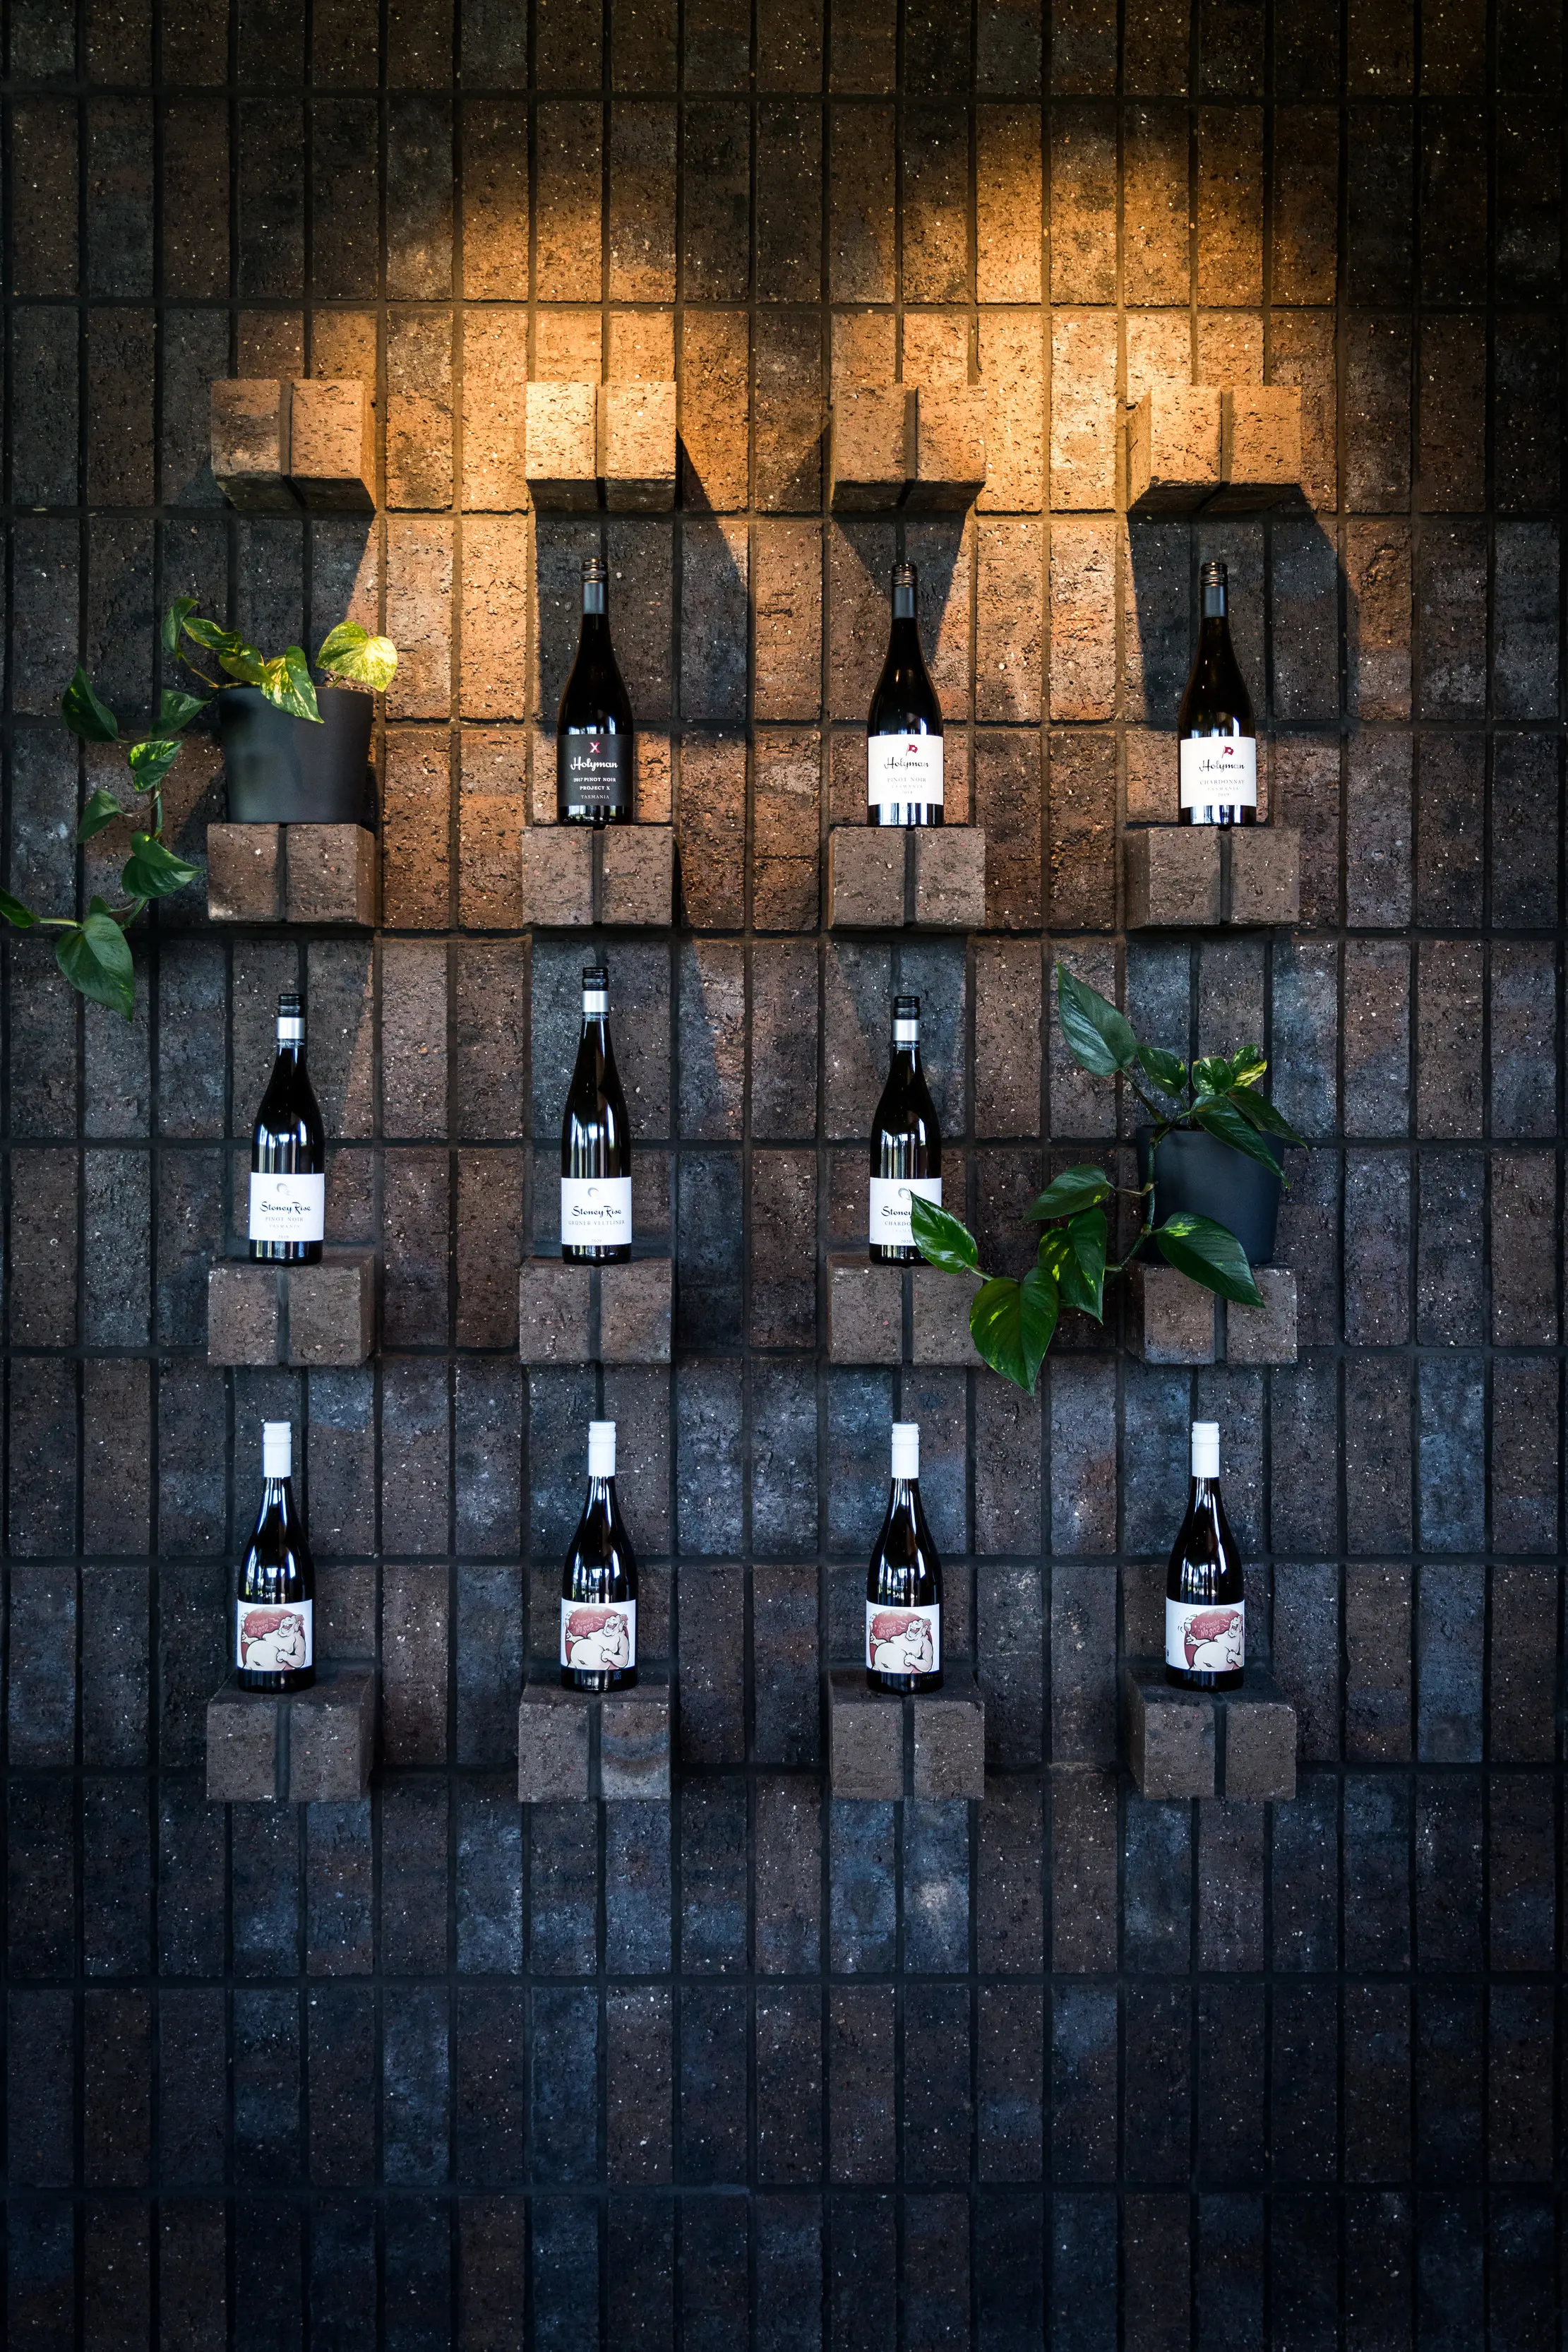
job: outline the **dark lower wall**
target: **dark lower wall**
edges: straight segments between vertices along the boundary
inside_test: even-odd
[[[82,1013],[33,940],[6,955],[7,2341],[16,2347],[1543,2347],[1557,2342],[1563,2183],[1559,2047],[1561,29],[1552,1],[1278,9],[862,0],[239,6],[11,0],[6,89],[9,887],[57,908],[85,779],[52,712],[79,651],[111,702],[139,711],[152,686],[153,612],[174,593],[311,645],[352,595],[405,649],[380,756],[386,926],[374,940],[204,928],[197,893],[149,926],[136,1019]],[[1023,1207],[1050,1168],[1110,1141],[1103,1097],[1062,1065],[1045,994],[1064,952],[1170,1045],[1262,1042],[1314,1147],[1293,1169],[1283,1251],[1301,1283],[1303,1353],[1294,1368],[1146,1368],[1112,1333],[1065,1333],[1032,1403],[986,1374],[831,1369],[821,1261],[860,1227],[861,1156],[894,985],[916,986],[948,1141],[949,1198],[1015,1262]],[[549,727],[572,637],[570,581],[598,528],[527,512],[521,380],[610,373],[679,376],[685,451],[680,512],[608,524],[616,629],[644,733],[646,808],[674,811],[685,861],[685,927],[604,940],[637,1117],[643,1217],[677,1255],[674,1370],[524,1376],[514,1266],[531,1226],[548,1234],[556,1121],[585,939],[518,929],[510,836],[550,810]],[[260,1423],[301,1423],[329,1645],[377,1656],[383,1759],[366,1801],[307,1814],[208,1806],[202,1706],[220,1669],[223,1595],[252,1507]],[[1301,1716],[1297,1799],[1274,1807],[1142,1802],[1118,1772],[1117,1647],[1141,1646],[1180,1500],[1183,1430],[1195,1410],[1223,1427],[1252,1622]],[[530,1580],[548,1613],[595,1404],[617,1416],[651,1629],[678,1671],[675,1795],[582,1817],[514,1803],[515,1703]],[[816,1675],[851,1643],[892,1414],[917,1415],[958,1632],[986,1678],[993,1778],[985,1804],[834,1805],[821,1776]],[[331,1229],[382,1252],[382,1349],[361,1371],[233,1373],[204,1360],[204,1274],[243,1198],[244,1150],[278,985],[307,982],[318,1081],[333,1138]],[[1302,830],[1300,929],[1198,944],[1119,930],[1118,835],[1162,810],[1199,553],[1228,557],[1240,650],[1271,743],[1269,791]],[[957,802],[988,837],[988,930],[969,940],[860,940],[818,928],[829,819],[853,814],[886,565],[915,553],[926,585]],[[1162,375],[1304,387],[1312,514],[1274,522],[1134,525],[1117,512],[1117,403]],[[212,377],[302,372],[374,381],[382,505],[374,522],[244,520],[227,509],[204,454]],[[968,520],[835,521],[822,509],[824,400],[840,382],[978,378],[992,397],[992,476]],[[208,751],[178,787],[183,840],[220,805]]]

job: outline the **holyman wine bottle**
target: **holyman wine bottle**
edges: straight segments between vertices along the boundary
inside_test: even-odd
[[[263,1426],[263,1495],[256,1524],[236,1579],[234,1626],[234,1664],[237,1683],[246,1689],[274,1693],[301,1689],[314,1684],[313,1616],[314,1570],[305,1524],[292,1486],[292,1431],[289,1423],[268,1423]]]
[[[892,1429],[892,1485],[886,1515],[869,1564],[865,1624],[867,1682],[873,1689],[899,1693],[934,1691],[942,1682],[941,1607],[942,1570],[919,1496],[919,1424],[894,1423]]]
[[[628,1688],[637,1682],[636,1605],[637,1581],[635,1559],[620,1510],[616,1488],[616,1423],[594,1420],[589,1427],[589,1486],[583,1510],[563,1565],[560,1596],[559,1671],[562,1686],[592,1693]]]
[[[894,998],[893,1053],[889,1074],[874,1116],[870,1146],[869,1243],[873,1261],[895,1264],[921,1262],[912,1231],[910,1202],[915,1196],[941,1205],[941,1143],[935,1111],[921,1064],[919,1046],[919,997],[902,993]]]
[[[943,728],[940,708],[920,648],[916,615],[917,580],[915,565],[900,562],[894,566],[891,634],[885,661],[867,718],[868,823],[887,826],[913,827],[941,825],[944,821]]]
[[[632,706],[613,654],[607,612],[607,570],[602,557],[591,556],[582,565],[582,617],[578,652],[561,699],[557,727],[558,815],[560,822],[599,826],[632,822],[634,814],[634,750]]]
[[[277,1025],[277,1055],[253,1128],[248,1218],[249,1252],[251,1259],[288,1264],[316,1263],[321,1260],[325,1210],[324,1129],[305,1064],[303,1008],[298,993],[286,992],[279,995]]]
[[[1186,1513],[1169,1559],[1166,1588],[1165,1650],[1166,1683],[1190,1689],[1228,1690],[1241,1686],[1245,1656],[1245,1612],[1242,1561],[1228,1523],[1219,1489],[1219,1431],[1217,1423],[1193,1423],[1191,1430],[1191,1481]]]
[[[567,1101],[561,1137],[560,1232],[563,1259],[579,1263],[600,1264],[628,1261],[632,1253],[632,1188],[630,1148],[625,1107],[609,1033],[607,970],[602,966],[585,969],[582,977],[582,1032]]]
[[[1208,560],[1201,565],[1202,614],[1197,648],[1179,713],[1179,816],[1182,823],[1196,824],[1244,824],[1257,822],[1257,749],[1251,704],[1234,654],[1228,616],[1226,565]]]

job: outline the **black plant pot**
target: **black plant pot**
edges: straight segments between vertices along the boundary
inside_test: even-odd
[[[246,824],[361,824],[367,821],[370,737],[373,713],[373,697],[350,688],[319,688],[320,725],[281,711],[256,687],[226,688],[218,698],[229,822]]]
[[[1202,1215],[1226,1227],[1239,1241],[1252,1265],[1269,1264],[1274,1252],[1282,1178],[1204,1130],[1176,1130],[1164,1137],[1155,1163],[1155,1223],[1161,1223],[1177,1211]],[[1145,1124],[1136,1130],[1140,1182],[1147,1182],[1153,1127]],[[1259,1138],[1279,1164],[1281,1147],[1275,1139]],[[1157,1257],[1157,1245],[1150,1242],[1145,1254]]]

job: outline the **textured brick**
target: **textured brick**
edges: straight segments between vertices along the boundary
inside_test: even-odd
[[[1128,1295],[1135,1349],[1146,1363],[1203,1364],[1215,1361],[1213,1295],[1170,1266],[1139,1264],[1130,1269]]]
[[[878,509],[900,505],[916,467],[916,395],[899,385],[841,388],[834,393],[830,423],[830,502],[835,512]]]
[[[376,921],[378,877],[375,835],[363,826],[297,824],[282,827],[286,916],[290,922],[372,927]],[[250,828],[223,828],[229,832]]]
[[[1300,919],[1300,837],[1295,831],[1282,827],[1261,825],[1231,833],[1225,845],[1229,852],[1226,915],[1235,924],[1289,925]]]
[[[591,509],[597,505],[597,388],[595,383],[529,381],[526,391],[526,477],[534,503],[549,509]]]
[[[1161,1667],[1126,1669],[1124,1679],[1124,1703],[1126,1721],[1128,1762],[1136,1788],[1145,1798],[1184,1799],[1216,1794],[1217,1739],[1215,1700],[1209,1694],[1177,1690],[1166,1685]]]
[[[375,505],[375,456],[372,387],[356,380],[295,379],[289,387],[287,478],[296,496],[308,511],[372,512]]]
[[[272,923],[282,918],[284,907],[283,828],[268,825],[211,824],[206,832],[208,915],[213,921]]]
[[[1191,514],[1209,500],[1221,480],[1221,394],[1216,388],[1162,383],[1151,387],[1127,414],[1127,489],[1128,510],[1145,514]]]
[[[1215,828],[1159,825],[1128,831],[1125,839],[1126,920],[1130,929],[1215,924],[1220,919],[1221,895],[1220,841]]]
[[[212,474],[232,504],[246,511],[277,513],[295,511],[296,499],[289,483],[289,387],[287,382],[257,380],[215,382],[212,387]]]
[[[976,500],[987,483],[987,393],[983,385],[941,388],[921,387],[915,395],[915,460],[905,502],[908,509],[963,511]]]
[[[839,1363],[897,1363],[903,1351],[903,1280],[899,1267],[873,1263],[862,1250],[859,1254],[831,1256],[828,1263],[828,1346],[830,1360]]]
[[[913,866],[905,885],[915,925],[967,931],[982,928],[985,912],[985,833],[978,827],[944,826],[940,829],[917,829],[906,835],[906,867]]]
[[[1264,1300],[1260,1309],[1227,1303],[1226,1361],[1251,1365],[1294,1363],[1298,1354],[1298,1307],[1296,1276],[1286,1268],[1265,1266],[1255,1269],[1255,1280]]]
[[[521,880],[520,915],[524,924],[547,924],[552,927],[585,926],[592,921],[594,830],[586,826],[538,824],[525,828],[520,835]]]
[[[653,382],[603,383],[597,389],[597,470],[603,486],[605,505],[612,511],[657,511],[674,505],[676,384]]]
[[[883,928],[903,922],[904,900],[904,840],[899,829],[861,825],[836,826],[830,832],[828,865],[828,921],[830,928]]]

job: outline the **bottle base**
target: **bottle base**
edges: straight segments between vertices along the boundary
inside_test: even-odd
[[[630,1263],[632,1254],[631,1244],[597,1246],[584,1245],[569,1245],[562,1244],[560,1255],[563,1262],[573,1264],[598,1265]]]
[[[1178,823],[1197,826],[1229,827],[1254,824],[1259,821],[1256,806],[1249,804],[1209,804],[1195,807],[1182,807],[1178,814]]]
[[[320,1241],[306,1243],[258,1242],[254,1240],[247,1243],[250,1262],[287,1265],[311,1265],[320,1263],[323,1253],[323,1244]]]
[[[1244,1682],[1244,1670],[1240,1669],[1221,1672],[1179,1669],[1166,1664],[1165,1677],[1167,1685],[1178,1689],[1205,1692],[1225,1692],[1240,1689]]]
[[[868,825],[897,829],[926,829],[942,827],[946,820],[942,803],[868,803]]]
[[[917,1247],[891,1246],[874,1244],[868,1244],[871,1263],[902,1265],[918,1265],[924,1262],[922,1254]]]
[[[629,824],[634,823],[634,813],[630,807],[601,808],[574,803],[563,805],[558,803],[558,823],[603,829],[612,825]]]
[[[313,1686],[317,1681],[316,1668],[312,1665],[304,1668],[271,1671],[235,1669],[235,1679],[239,1687],[247,1691],[274,1696],[298,1692]]]
[[[873,1692],[895,1696],[915,1696],[931,1694],[942,1686],[943,1675],[940,1670],[925,1675],[901,1675],[883,1673],[868,1668],[866,1672],[867,1687]]]
[[[597,1672],[562,1667],[559,1671],[560,1687],[585,1695],[601,1696],[612,1692],[629,1690],[637,1684],[639,1670],[633,1665],[627,1668]]]

